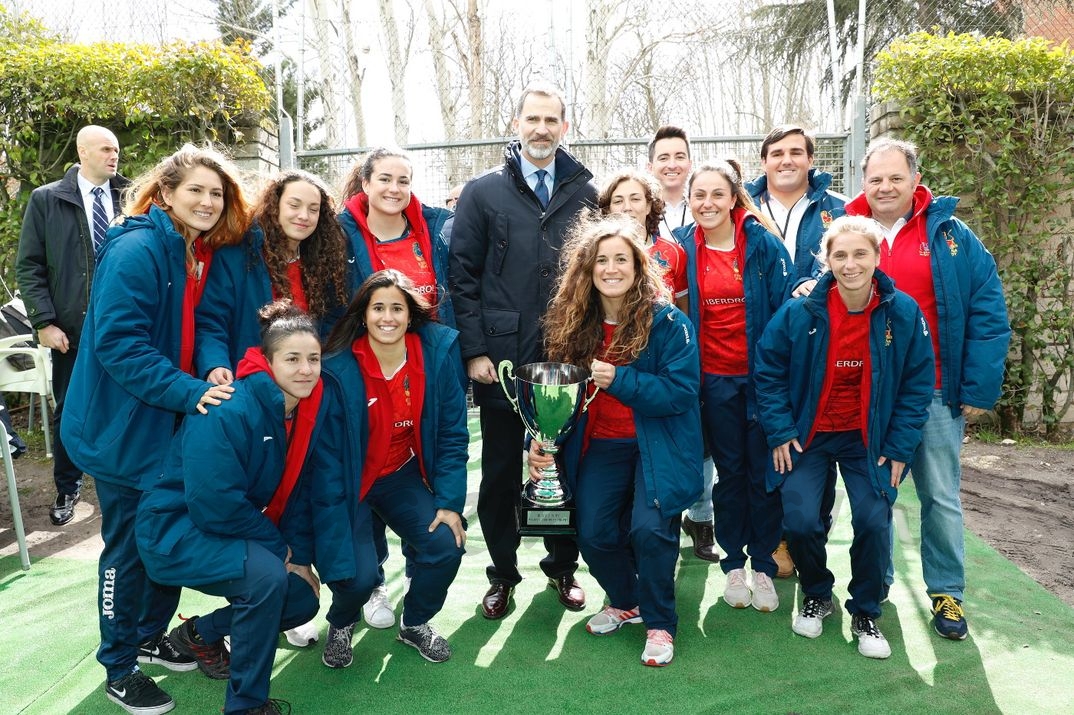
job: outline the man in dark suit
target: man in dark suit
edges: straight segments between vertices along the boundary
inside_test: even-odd
[[[53,423],[54,447],[54,480],[58,494],[50,510],[50,521],[59,526],[70,522],[80,497],[83,475],[68,457],[59,433],[66,392],[75,362],[83,321],[87,310],[95,265],[95,251],[103,243],[106,226],[120,211],[120,193],[128,182],[117,173],[120,148],[116,136],[103,126],[89,125],[79,130],[76,140],[79,163],[72,166],[60,180],[38,188],[32,192],[22,226],[16,261],[16,274],[28,316],[40,344],[53,350],[53,389],[56,405]]]
[[[486,569],[491,586],[481,602],[485,618],[498,619],[507,614],[515,586],[521,581],[516,554],[520,541],[514,517],[523,478],[522,458],[524,428],[498,383],[496,367],[505,358],[517,366],[540,361],[544,353],[540,323],[560,273],[559,256],[566,234],[583,208],[595,208],[597,194],[590,171],[559,145],[568,128],[565,102],[559,89],[544,83],[527,86],[516,108],[513,127],[519,137],[505,147],[504,164],[470,181],[457,202],[449,263],[449,273],[462,354],[480,411],[482,435],[482,474],[477,512],[493,564]],[[582,610],[586,597],[574,577],[578,564],[578,547],[572,536],[546,537],[547,555],[540,564],[561,603],[570,610]]]

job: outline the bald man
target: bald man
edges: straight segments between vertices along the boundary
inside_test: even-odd
[[[76,140],[79,163],[72,166],[60,180],[38,188],[32,192],[21,230],[16,263],[16,274],[28,316],[40,344],[53,349],[53,389],[56,402],[52,433],[55,440],[54,479],[58,494],[50,510],[50,519],[57,527],[70,522],[80,496],[83,474],[69,459],[59,434],[65,396],[75,361],[80,333],[87,308],[95,265],[95,251],[103,240],[102,224],[109,221],[120,212],[120,192],[128,181],[117,173],[120,147],[116,136],[105,127],[90,125],[79,130]]]

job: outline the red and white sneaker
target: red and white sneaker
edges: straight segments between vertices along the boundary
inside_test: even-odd
[[[673,638],[668,631],[649,629],[647,633],[646,645],[641,656],[641,662],[647,666],[661,667],[670,663],[674,655]]]
[[[591,634],[598,635],[612,634],[625,624],[642,622],[638,607],[626,610],[619,609],[609,605],[588,620],[586,628]]]

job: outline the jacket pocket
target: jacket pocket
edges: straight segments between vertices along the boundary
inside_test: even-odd
[[[497,275],[501,275],[504,263],[506,259],[509,247],[510,221],[508,215],[501,213],[496,213],[493,222],[492,240],[489,247],[490,255],[488,270]]]
[[[484,308],[482,312],[485,335],[485,341],[490,359],[496,364],[503,359],[517,359],[517,347],[520,316],[519,311]]]

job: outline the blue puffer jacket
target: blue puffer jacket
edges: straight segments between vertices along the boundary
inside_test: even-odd
[[[451,295],[448,289],[448,257],[451,235],[453,212],[444,208],[428,206],[422,204],[422,215],[427,225],[433,252],[433,268],[436,278],[439,304],[437,313],[439,321],[450,327],[455,327],[455,317]],[[356,286],[360,286],[374,271],[368,249],[360,228],[350,211],[345,208],[338,216],[340,225],[349,241],[350,249],[355,257]]]
[[[263,255],[264,233],[256,224],[247,233],[242,243],[216,250],[201,300],[196,311],[196,328],[195,365],[197,374],[205,376],[218,366],[234,370],[249,347],[260,345],[260,326],[258,310],[273,299],[270,279]],[[346,305],[334,305],[318,325],[322,342],[345,311]],[[349,270],[347,293],[352,296],[358,286],[354,281],[355,271]],[[353,268],[355,257],[349,256],[348,268]]]
[[[700,368],[697,340],[691,324],[683,313],[672,305],[655,308],[648,346],[634,362],[616,368],[615,377],[607,392],[632,409],[646,488],[645,500],[669,519],[681,513],[699,498],[703,489],[702,472],[702,441],[699,404]],[[562,461],[568,485],[575,491],[582,457],[587,414],[583,415],[563,446]]]
[[[894,502],[898,490],[890,486],[890,459],[909,464],[919,443],[933,393],[934,359],[927,324],[916,303],[909,295],[896,290],[891,280],[879,270],[875,272],[880,303],[870,316],[869,340],[870,354],[870,397],[867,422],[868,460],[875,489]],[[809,297],[787,302],[770,321],[760,341],[754,375],[760,420],[772,449],[796,438],[802,445],[812,431],[828,365],[830,325],[827,303],[829,291],[837,289],[832,274],[824,273]],[[786,477],[768,469],[768,488],[777,488]],[[882,467],[876,466],[880,455],[888,458]]]
[[[752,216],[743,213],[745,222],[746,254],[743,275],[746,312],[746,332],[748,351],[748,363],[751,373],[755,362],[756,345],[766,325],[776,311],[790,296],[795,277],[789,254],[781,241]],[[700,301],[697,277],[697,242],[695,238],[696,224],[692,223],[675,230],[674,236],[684,248],[687,256],[687,275],[689,290],[689,316],[696,332],[700,330]]]
[[[357,543],[364,504],[359,502],[360,482],[369,436],[364,380],[354,354],[349,348],[325,356],[322,374],[325,383],[324,400],[331,403],[320,438],[307,463],[307,468],[319,477],[311,497],[315,503],[328,504],[335,515],[318,518],[315,558],[322,580],[327,583],[352,576],[359,553],[364,553],[364,544]],[[431,322],[417,330],[422,343],[425,386],[423,409],[420,420],[421,458],[428,483],[434,493],[436,507],[462,513],[465,506],[469,433],[464,385],[466,379],[459,353],[457,330]]]
[[[962,404],[990,410],[1000,395],[1011,332],[1003,291],[994,258],[981,241],[965,223],[953,216],[959,199],[948,196],[932,196],[925,187],[919,187],[915,199],[915,212],[924,207],[938,317],[942,398],[954,417],[960,415]],[[863,193],[846,205],[847,215],[872,215]]]
[[[135,527],[139,551],[150,577],[160,584],[194,586],[242,577],[248,541],[255,541],[284,561],[290,546],[294,564],[310,564],[313,550],[313,526],[307,481],[317,475],[304,474],[294,489],[277,527],[262,512],[274,495],[283,474],[287,446],[283,393],[267,373],[256,373],[234,383],[236,389],[231,398],[204,414],[186,418],[168,453],[163,472],[151,490],[142,495]],[[310,443],[315,445],[319,428],[323,420],[319,420]]]
[[[845,214],[844,206],[848,198],[835,192],[828,190],[832,180],[831,174],[814,169],[810,169],[808,174],[807,205],[798,228],[794,260],[796,273],[799,279],[811,277],[820,266],[816,259],[822,235],[833,220]],[[745,188],[758,205],[767,197],[767,177],[763,175],[745,184]]]
[[[111,228],[98,260],[91,300],[71,381],[66,397],[61,430],[62,440],[74,464],[94,478],[137,489],[156,481],[179,415],[196,413],[196,404],[210,385],[180,370],[182,310],[186,283],[185,242],[165,212],[153,205],[148,214],[127,218],[123,225]]]

